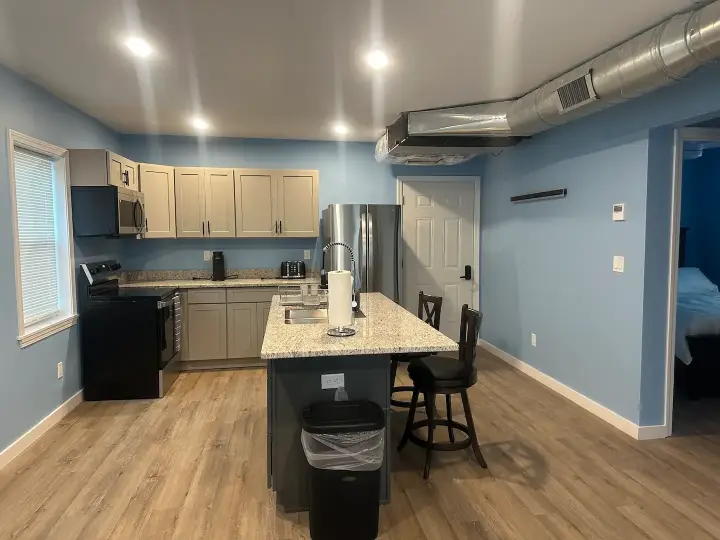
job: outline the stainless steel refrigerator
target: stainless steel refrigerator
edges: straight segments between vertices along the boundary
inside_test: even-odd
[[[333,204],[323,211],[323,246],[333,242],[341,242],[349,245],[353,250],[355,256],[360,292],[379,292],[396,302],[400,302],[401,258],[401,207],[397,205]],[[351,270],[349,251],[340,246],[332,246],[325,255],[325,270]]]

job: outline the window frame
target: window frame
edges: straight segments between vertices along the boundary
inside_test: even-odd
[[[74,325],[78,320],[76,299],[74,270],[75,264],[71,204],[70,178],[68,150],[56,146],[12,130],[8,130],[8,154],[10,191],[13,231],[15,278],[18,324],[18,341],[21,348],[27,347]],[[22,280],[20,258],[19,233],[16,192],[15,161],[14,153],[16,148],[21,148],[52,159],[55,184],[55,193],[63,195],[62,200],[55,199],[56,220],[62,212],[66,220],[65,227],[58,227],[57,250],[58,248],[59,301],[60,313],[26,327],[24,323]]]

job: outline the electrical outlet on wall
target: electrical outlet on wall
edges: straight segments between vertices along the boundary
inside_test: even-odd
[[[531,345],[534,347],[538,346],[537,345],[537,337],[535,333],[531,333]]]
[[[211,261],[212,259],[212,251],[205,251],[203,252],[204,256],[204,261]]]
[[[304,260],[310,260],[312,259],[312,255],[311,250],[304,250]]]
[[[58,362],[57,365],[57,378],[60,379],[62,378],[64,374],[63,369],[63,364],[62,362]]]
[[[321,374],[321,389],[334,389],[345,386],[344,379],[344,373],[337,374]]]

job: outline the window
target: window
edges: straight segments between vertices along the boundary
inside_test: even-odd
[[[15,238],[15,258],[19,339],[21,347],[30,345],[73,325],[77,319],[73,275],[73,256],[67,166],[67,151],[21,134],[9,131],[10,168]]]

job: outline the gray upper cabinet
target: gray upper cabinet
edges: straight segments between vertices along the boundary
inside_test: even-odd
[[[175,168],[175,197],[177,238],[200,238],[206,236],[205,213],[205,181],[203,168]]]
[[[207,236],[217,238],[235,237],[236,227],[234,188],[234,177],[232,169],[224,169],[206,168],[204,172],[205,184],[205,211]]]
[[[174,168],[158,165],[140,164],[139,168],[142,191],[144,195],[146,222],[145,238],[176,238],[175,194],[175,185]]]
[[[289,171],[278,171],[276,182],[277,195],[276,199],[277,215],[279,223],[279,235],[285,237],[319,237],[319,196],[318,192],[319,182],[318,171],[306,170],[291,170]]]
[[[277,235],[277,219],[275,215],[273,191],[273,170],[235,169],[235,187],[236,237],[271,237]]]
[[[98,186],[113,185],[139,192],[138,163],[110,151],[99,149],[79,149],[69,151],[70,160],[71,186]]]

